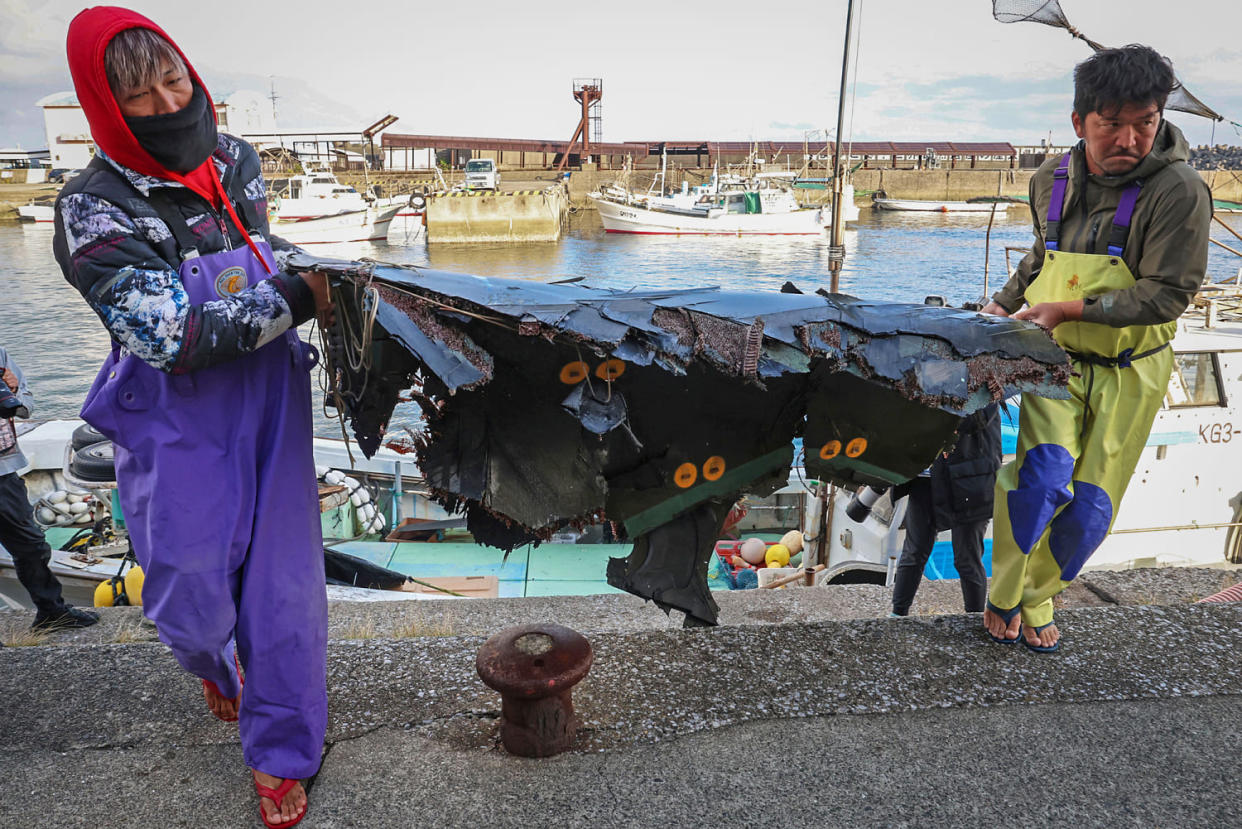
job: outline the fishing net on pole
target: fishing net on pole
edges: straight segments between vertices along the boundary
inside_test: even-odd
[[[1097,52],[1107,47],[1085,36],[1069,22],[1057,0],[993,0],[993,17],[1001,23],[1035,22],[1066,30],[1074,37],[1083,41]],[[1179,81],[1166,103],[1166,108],[1196,115],[1219,121],[1225,119],[1188,91]]]

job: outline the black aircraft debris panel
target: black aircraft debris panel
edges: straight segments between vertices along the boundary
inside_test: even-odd
[[[807,396],[805,433],[803,439],[806,474],[810,477],[850,486],[865,484],[881,487],[903,482],[919,475],[946,445],[951,445],[960,417],[952,413],[929,408],[910,399],[896,390],[845,372],[834,372],[822,365],[811,374],[811,389]]]
[[[924,306],[866,302],[849,297],[703,289],[627,292],[469,276],[367,263],[330,263],[339,321],[351,326],[350,337],[333,330],[329,336],[363,349],[337,368],[335,389],[365,451],[375,451],[399,393],[411,388],[428,424],[415,449],[429,488],[444,506],[464,512],[477,541],[507,549],[547,537],[559,527],[608,518],[635,542],[631,555],[608,564],[608,583],[687,614],[687,624],[714,624],[717,612],[706,586],[706,567],[725,516],[741,494],[766,495],[788,482],[793,438],[802,435],[808,475],[844,483],[891,484],[915,477],[952,439],[961,415],[1019,391],[1064,397],[1070,370],[1064,354],[1037,326]],[[303,256],[292,270],[316,268],[316,260]]]

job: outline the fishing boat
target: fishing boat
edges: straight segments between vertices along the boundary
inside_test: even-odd
[[[19,220],[23,222],[53,224],[54,220],[54,205],[52,201],[44,202],[33,201],[18,207]]]
[[[304,245],[376,241],[387,240],[390,225],[399,212],[405,207],[404,202],[381,207],[369,205],[355,210],[348,210],[326,215],[298,218],[285,218],[275,214],[269,219],[271,234],[299,246]]]
[[[818,236],[832,225],[831,208],[804,208],[798,202],[792,188],[777,175],[763,173],[746,176],[713,172],[709,181],[692,187],[684,180],[680,190],[667,191],[665,187],[666,162],[662,164],[647,193],[633,193],[618,184],[607,185],[589,195],[607,232],[649,235],[781,235]],[[853,199],[853,186],[846,183],[842,200],[844,221],[857,221],[859,213]]]
[[[945,201],[893,199],[878,194],[873,196],[873,205],[880,210],[896,211],[954,213],[960,212],[969,213],[990,213],[994,210],[1002,211],[1019,202],[1003,201]]]
[[[422,206],[416,204],[409,196],[377,197],[371,193],[361,194],[352,186],[341,183],[331,171],[325,168],[309,168],[305,173],[272,180],[269,187],[268,211],[271,230],[274,235],[298,245],[372,241],[385,241],[392,222],[399,217],[421,224]]]

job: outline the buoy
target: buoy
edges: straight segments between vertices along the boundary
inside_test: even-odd
[[[344,481],[346,476],[341,472],[337,470],[330,470],[323,475],[324,482],[330,485],[339,485]]]
[[[93,596],[93,603],[95,607],[112,607],[123,594],[123,581],[115,577],[100,582],[95,589]]]
[[[779,543],[787,548],[791,556],[798,553],[803,549],[804,541],[802,533],[797,530],[791,530],[782,536]]]
[[[89,505],[80,501],[70,503],[69,508],[69,512],[76,515],[87,512],[89,509]]]
[[[135,564],[129,568],[124,577],[125,591],[129,599],[130,604],[140,606],[143,604],[142,599],[142,591],[145,580],[145,575],[142,569],[139,565]]]
[[[766,546],[762,539],[752,537],[743,541],[739,549],[739,553],[748,564],[756,565],[764,562],[764,553]]]
[[[57,515],[53,510],[47,507],[40,507],[37,512],[37,517],[40,523],[47,525],[54,523],[56,521]]]
[[[778,543],[767,547],[765,554],[765,562],[767,567],[783,567],[789,564],[790,558],[790,551],[783,545]]]
[[[68,493],[62,490],[57,490],[48,494],[44,499],[50,504],[60,503],[66,501],[68,497]]]

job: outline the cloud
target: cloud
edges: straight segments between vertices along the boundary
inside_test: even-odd
[[[44,4],[36,4],[19,0],[0,0],[0,18],[5,22],[0,28],[0,82],[5,84],[17,81],[31,81],[50,73],[65,75],[64,34],[67,29],[68,20]]]

